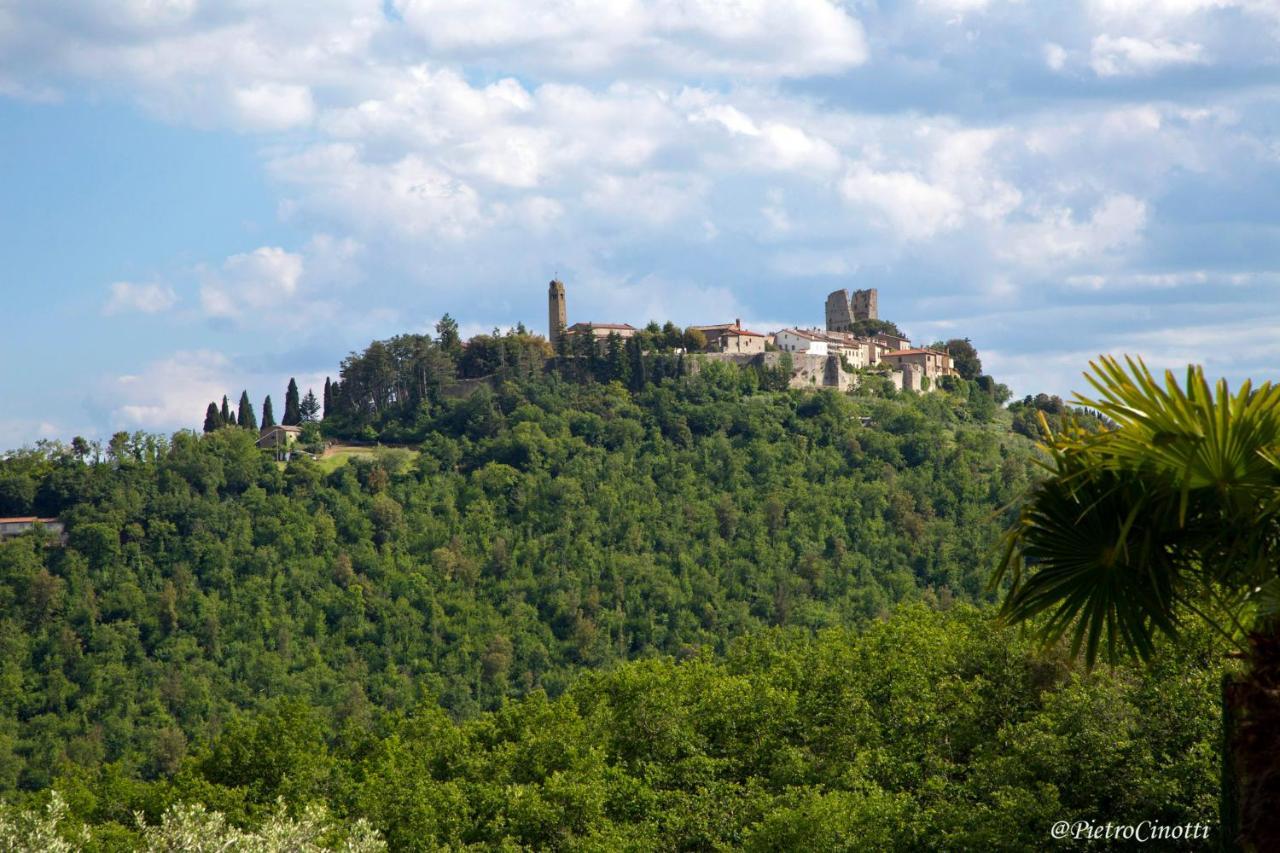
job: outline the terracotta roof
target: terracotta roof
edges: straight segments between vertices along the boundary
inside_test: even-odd
[[[814,341],[819,341],[824,342],[828,340],[823,333],[812,331],[792,328],[781,330],[778,334],[789,334],[809,340]]]
[[[0,517],[0,524],[13,523],[33,523],[37,522],[44,523],[50,523],[57,522],[58,518],[23,517]]]
[[[855,336],[844,337],[837,334],[828,333],[825,337],[828,341],[841,346],[865,346],[870,344],[867,341],[860,339]]]
[[[768,337],[763,333],[761,333],[750,330],[731,327],[724,330],[725,333],[730,335]]]
[[[600,323],[587,321],[575,323],[569,329],[588,328],[614,329],[625,330],[635,330],[635,327],[625,323],[620,324],[616,323]]]
[[[912,348],[914,349],[889,350],[882,354],[882,358],[887,357],[906,355],[929,354],[943,356],[948,356],[946,352],[925,348]]]

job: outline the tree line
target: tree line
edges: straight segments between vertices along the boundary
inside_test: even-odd
[[[326,377],[323,405],[310,388],[305,396],[300,397],[296,379],[290,378],[285,397],[285,406],[280,425],[289,426],[299,426],[310,423],[317,423],[328,413],[331,397],[331,381]],[[242,391],[237,409],[233,410],[229,407],[228,397],[223,395],[220,408],[216,402],[208,403],[202,431],[207,434],[227,426],[259,431],[259,423],[247,391]],[[266,395],[262,405],[261,429],[277,426],[271,395]]]

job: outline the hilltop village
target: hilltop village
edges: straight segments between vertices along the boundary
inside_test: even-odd
[[[624,322],[569,321],[566,287],[558,278],[548,285],[548,334],[546,340],[520,325],[506,332],[461,339],[456,322],[446,314],[436,326],[437,337],[409,334],[374,342],[362,353],[351,353],[342,363],[337,381],[326,379],[322,398],[289,380],[282,419],[277,424],[271,397],[263,399],[260,420],[245,390],[236,407],[228,397],[208,404],[203,424],[206,434],[233,425],[258,433],[258,447],[273,451],[279,461],[289,457],[295,444],[319,448],[327,438],[400,442],[423,433],[418,424],[443,399],[465,399],[508,378],[539,376],[550,368],[574,380],[619,381],[635,392],[667,377],[695,374],[717,361],[752,369],[763,387],[849,391],[866,383],[877,389],[927,392],[942,388],[954,390],[967,378],[977,378],[992,407],[1003,401],[999,387],[979,373],[981,364],[953,346],[960,343],[972,353],[967,340],[917,348],[892,322],[879,318],[877,290],[835,291],[825,299],[825,328],[788,327],[767,333],[744,328],[740,320],[683,328],[654,321],[640,328]],[[411,418],[412,428],[400,422]]]
[[[878,292],[875,288],[851,293],[843,288],[828,295],[825,306],[825,328],[788,328],[766,333],[743,328],[740,321],[689,327],[694,344],[688,348],[709,359],[773,368],[790,362],[790,385],[794,388],[826,387],[844,391],[856,386],[864,368],[884,375],[900,390],[926,391],[937,387],[939,378],[956,375],[952,358],[947,352],[927,347],[916,347],[891,324],[878,318]],[[628,323],[594,322],[568,323],[566,287],[559,279],[550,281],[548,292],[548,340],[557,351],[563,350],[566,341],[579,336],[591,336],[603,344],[614,336],[627,341],[641,331]]]

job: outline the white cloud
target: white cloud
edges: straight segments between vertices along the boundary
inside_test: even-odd
[[[1065,48],[1058,44],[1050,42],[1043,45],[1043,53],[1046,65],[1052,70],[1057,71],[1061,71],[1065,66],[1068,54]]]
[[[518,54],[525,65],[582,73],[636,64],[661,73],[772,77],[792,77],[836,73],[863,63],[868,55],[862,26],[839,5],[825,0],[738,0],[732,4],[708,0],[525,0],[399,0],[397,8],[406,23],[420,36],[435,55],[482,58]]]
[[[289,200],[286,213],[299,205],[345,224],[373,232],[388,230],[409,237],[429,235],[449,239],[463,239],[483,224],[484,218],[480,196],[469,184],[416,154],[409,154],[390,162],[367,162],[358,146],[342,143],[314,146],[298,153],[280,155],[268,163],[269,173],[298,194]]]
[[[126,282],[116,282],[109,286],[109,298],[103,309],[103,313],[109,315],[131,312],[154,314],[167,311],[177,303],[177,295],[170,286],[156,283],[142,284]]]
[[[350,328],[357,300],[377,335],[396,331],[389,316],[414,324],[422,304],[485,318],[540,319],[541,297],[522,290],[558,270],[598,319],[699,315],[785,313],[819,277],[871,276],[894,312],[917,310],[947,287],[958,304],[1094,298],[1083,291],[1181,287],[1176,259],[1145,256],[1168,250],[1171,228],[1202,239],[1194,204],[1149,207],[1143,199],[1193,199],[1201,182],[1216,185],[1210,247],[1251,214],[1268,224],[1266,201],[1234,201],[1242,175],[1270,175],[1280,157],[1264,121],[1275,94],[1230,78],[1239,70],[1270,69],[1257,24],[1277,18],[1272,0],[1090,0],[1071,6],[955,0],[894,4],[822,0],[527,0],[406,0],[385,14],[382,0],[207,4],[189,0],[47,0],[17,6],[0,1],[0,94],[50,98],[71,91],[113,108],[125,98],[174,123],[252,134],[285,219],[299,229],[326,233],[304,246],[265,246],[197,271],[200,315],[242,328]],[[119,282],[104,311],[170,311],[178,296],[164,285]],[[1186,93],[1146,83],[1123,80],[1221,60],[1215,84]],[[874,66],[848,78],[810,80],[870,63]],[[872,57],[859,18],[876,37]]]
[[[1104,198],[1085,221],[1078,221],[1070,208],[1059,208],[1046,211],[1033,221],[1007,224],[1000,235],[1001,245],[998,251],[1001,256],[1027,266],[1042,268],[1083,259],[1091,259],[1132,245],[1139,241],[1147,221],[1147,205],[1133,196],[1117,194]]]
[[[707,182],[697,177],[657,172],[653,172],[631,177],[612,175],[601,176],[585,193],[583,199],[587,207],[620,223],[637,223],[652,227],[665,225],[696,212],[707,189]]]
[[[0,418],[0,458],[6,450],[29,446],[40,440],[60,440],[66,442],[73,436],[73,432],[57,423],[48,420]],[[88,435],[88,431],[81,430]]]
[[[1128,36],[1118,37],[1103,34],[1095,37],[1092,44],[1090,66],[1098,76],[1104,77],[1151,74],[1165,67],[1192,64],[1202,64],[1207,62],[1202,45],[1192,42],[1174,42],[1162,39],[1148,40]]]
[[[260,130],[279,131],[307,123],[313,118],[314,106],[310,90],[305,86],[262,82],[239,88],[232,93],[232,101],[240,118],[246,126]]]
[[[210,318],[238,319],[248,314],[256,314],[280,307],[295,298],[303,271],[303,259],[301,255],[288,252],[279,247],[262,247],[248,253],[234,255],[226,259],[219,271],[207,271],[200,292],[202,308]]]
[[[963,206],[961,200],[945,188],[933,185],[914,174],[904,171],[877,172],[861,164],[851,168],[840,183],[840,190],[845,199],[858,207],[878,213],[884,225],[890,228],[904,240],[923,240],[960,226],[962,220]]]
[[[106,380],[99,393],[101,400],[110,410],[109,421],[112,429],[139,430],[165,430],[200,427],[208,402],[220,400],[224,394],[231,394],[226,376],[230,371],[230,362],[222,353],[206,350],[178,352],[167,358],[149,363],[139,373],[117,376]]]
[[[1265,12],[1269,7],[1274,8],[1270,0],[1089,0],[1088,6],[1093,17],[1104,22],[1125,21],[1145,21],[1150,26],[1165,26],[1171,23],[1179,22],[1201,13],[1215,10],[1238,9],[1250,12]]]
[[[770,268],[776,272],[786,276],[815,277],[838,276],[847,276],[855,272],[856,268],[844,253],[831,251],[786,251],[775,255],[770,261]]]
[[[959,15],[986,10],[992,0],[919,0],[920,5],[925,9],[938,11],[951,14]]]
[[[232,408],[236,407],[242,390],[247,390],[257,415],[261,416],[262,397],[271,394],[278,415],[288,378],[285,374],[248,370],[237,361],[218,351],[203,349],[179,351],[147,363],[135,373],[106,377],[99,382],[92,404],[104,412],[109,430],[141,430],[165,432],[181,429],[200,429],[208,403],[219,402],[225,394]],[[325,379],[324,374],[297,372],[296,377],[301,393],[313,388],[318,395]]]
[[[968,215],[990,222],[1000,222],[1022,203],[1022,194],[1016,187],[1001,176],[995,162],[995,149],[1011,135],[1005,128],[959,130],[945,134],[930,160],[929,171],[932,180],[962,200]]]
[[[1064,280],[1068,286],[1085,290],[1169,290],[1182,287],[1209,288],[1234,287],[1261,284],[1273,286],[1280,283],[1280,273],[1265,271],[1224,272],[1201,269],[1193,269],[1155,273],[1141,272],[1096,273],[1071,275]]]

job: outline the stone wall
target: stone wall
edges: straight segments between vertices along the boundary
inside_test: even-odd
[[[784,357],[790,356],[792,364],[791,388],[800,389],[830,388],[845,392],[855,387],[857,380],[856,374],[845,372],[838,356],[810,355],[802,353],[787,353],[774,351],[756,354],[718,353],[701,354],[686,361],[690,373],[696,373],[701,366],[700,360],[726,362],[745,367],[777,367]]]

